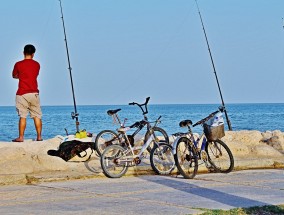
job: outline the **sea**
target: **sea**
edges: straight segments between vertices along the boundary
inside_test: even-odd
[[[230,122],[234,131],[241,130],[257,130],[261,132],[279,130],[284,132],[284,103],[273,103],[271,104],[226,104],[226,108]],[[79,105],[76,110],[79,114],[80,130],[84,129],[88,132],[95,134],[106,129],[115,130],[118,126],[107,113],[108,110],[122,108],[118,114],[121,121],[125,121],[126,126],[143,119],[142,113],[138,106],[118,105]],[[170,135],[176,132],[186,132],[185,128],[180,128],[178,123],[182,120],[189,119],[194,123],[210,114],[218,109],[219,104],[162,104],[158,105],[149,105],[147,114],[149,121],[154,121],[161,115],[161,124],[158,126],[162,128]],[[42,134],[44,139],[49,139],[59,135],[66,136],[66,129],[70,135],[76,132],[75,120],[71,118],[71,112],[74,112],[74,106],[42,106],[43,118],[43,129]],[[9,106],[0,107],[0,142],[9,142],[18,136],[18,118],[15,107]],[[25,133],[25,139],[36,139],[36,134],[33,121],[29,116],[27,119],[27,125]],[[197,126],[192,130],[197,133],[202,131],[201,126]],[[227,122],[225,126],[228,131]]]

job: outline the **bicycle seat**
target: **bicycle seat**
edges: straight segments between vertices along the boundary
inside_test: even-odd
[[[111,116],[115,114],[121,110],[122,109],[118,109],[114,110],[109,110],[108,109],[107,114]]]
[[[192,125],[192,121],[190,120],[184,120],[180,122],[179,125],[181,127],[186,127]]]

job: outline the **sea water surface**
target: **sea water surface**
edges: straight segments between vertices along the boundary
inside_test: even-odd
[[[284,103],[278,104],[227,104],[226,107],[233,130],[251,130],[268,131],[279,130],[284,131]],[[186,119],[190,119],[195,122],[205,117],[212,112],[218,109],[218,104],[174,104],[166,105],[148,105],[148,115],[149,121],[153,121],[161,115],[162,123],[158,126],[165,129],[169,135],[179,131],[185,131],[185,128],[179,128],[179,121]],[[85,129],[89,132],[96,134],[102,130],[107,129],[115,130],[117,126],[113,121],[111,117],[106,114],[107,110],[120,108],[122,109],[118,114],[121,120],[127,117],[126,125],[130,125],[136,121],[142,120],[143,116],[141,111],[138,106],[118,105],[90,105],[88,106],[78,106],[77,110],[79,114],[80,130]],[[71,135],[76,132],[75,121],[71,118],[71,114],[74,110],[74,106],[42,106],[43,116],[43,130],[42,134],[44,139],[54,138],[57,135],[65,135],[65,127]],[[0,107],[0,141],[10,141],[18,136],[18,118],[15,107]],[[28,117],[25,135],[25,139],[35,139],[36,135],[33,120]],[[201,126],[193,128],[195,132],[201,132]]]

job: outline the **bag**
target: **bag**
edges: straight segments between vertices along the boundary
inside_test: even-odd
[[[69,160],[76,156],[82,158],[86,156],[87,156],[87,154],[86,150],[90,148],[93,149],[93,144],[95,143],[91,142],[83,142],[76,140],[71,140],[73,141],[68,141],[61,143],[58,150],[49,150],[48,149],[47,154],[51,156],[56,156],[61,158],[67,162]],[[89,160],[93,152],[93,150],[92,149],[92,153],[90,154],[88,159],[84,161],[86,161]],[[83,155],[81,155],[82,152],[86,153]]]

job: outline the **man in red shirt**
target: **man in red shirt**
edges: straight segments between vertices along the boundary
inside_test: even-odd
[[[11,141],[14,142],[24,142],[24,134],[26,126],[26,118],[29,112],[31,118],[33,118],[37,134],[37,141],[42,141],[42,135],[41,137],[42,128],[42,119],[41,121],[42,114],[40,104],[39,92],[38,87],[37,80],[38,74],[39,76],[40,65],[37,61],[33,60],[34,54],[36,50],[33,45],[28,44],[24,48],[24,60],[17,62],[14,67],[12,74],[12,78],[19,79],[18,89],[16,95],[16,107],[19,117],[20,117],[19,122],[19,137]]]

